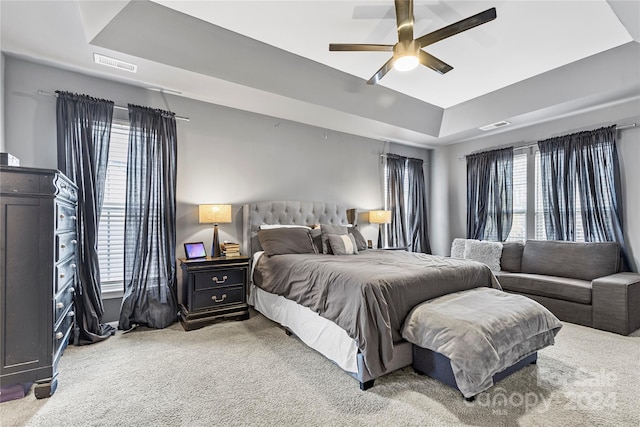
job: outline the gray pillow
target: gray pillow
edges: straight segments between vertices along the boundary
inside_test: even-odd
[[[258,238],[263,249],[267,255],[294,254],[317,253],[310,234],[310,230],[306,228],[276,228],[274,229],[264,229],[258,231]]]
[[[348,227],[348,233],[352,234],[355,239],[358,251],[365,250],[367,249],[367,244],[366,240],[359,230],[355,227]]]
[[[327,254],[333,254],[328,240],[328,234],[343,235],[348,235],[348,227],[339,225],[321,224],[320,226],[321,230],[322,240],[322,253]]]
[[[358,254],[358,250],[355,238],[353,234],[339,235],[329,234],[327,237],[332,250],[334,255],[349,255]]]
[[[501,270],[511,272],[521,272],[521,268],[522,256],[524,248],[524,242],[520,241],[514,242],[503,242],[502,254],[500,262],[501,266]]]
[[[322,236],[320,227],[311,229],[310,234],[314,245],[316,249],[317,253],[323,253]]]

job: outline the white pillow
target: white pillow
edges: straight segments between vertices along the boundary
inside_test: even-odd
[[[258,227],[262,230],[268,229],[287,228],[302,228],[311,229],[311,227],[302,225],[298,225],[268,224],[263,224]]]
[[[490,269],[494,271],[500,271],[501,268],[500,263],[502,252],[502,242],[496,242],[472,240],[467,240],[465,244],[464,253],[464,258],[484,263],[489,266]]]
[[[467,239],[459,238],[457,238],[453,240],[451,248],[451,257],[454,258],[460,258],[460,259],[464,258],[464,255],[465,243]]]

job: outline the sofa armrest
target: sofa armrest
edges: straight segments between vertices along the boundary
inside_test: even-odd
[[[593,327],[604,330],[626,335],[640,328],[640,274],[624,272],[595,279],[592,282]]]

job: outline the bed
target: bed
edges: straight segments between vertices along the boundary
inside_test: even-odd
[[[475,262],[400,251],[368,250],[353,256],[341,256],[318,254],[286,254],[269,257],[262,255],[258,232],[263,225],[285,225],[312,226],[316,224],[348,225],[346,208],[337,204],[318,202],[270,201],[243,205],[243,252],[253,257],[249,302],[260,313],[281,325],[357,379],[362,390],[372,387],[377,377],[412,364],[412,345],[402,339],[401,330],[404,317],[416,306],[423,302],[446,294],[479,287],[500,287],[487,265]],[[310,292],[303,292],[305,286],[309,286]]]

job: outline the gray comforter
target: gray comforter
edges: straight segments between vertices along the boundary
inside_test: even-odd
[[[521,295],[510,294],[492,289],[474,289],[448,295],[425,303],[417,307],[408,315],[402,335],[406,340],[424,348],[443,354],[451,360],[451,366],[459,389],[465,397],[471,397],[493,386],[493,376],[535,352],[554,343],[555,336],[562,326],[559,320],[543,306],[533,300]]]
[[[257,262],[253,278],[255,284],[266,291],[283,296],[309,308],[343,328],[357,343],[370,374],[375,378],[383,374],[392,357],[394,341],[402,340],[401,329],[405,318],[412,308],[427,300],[451,293],[478,287],[500,287],[491,270],[484,264],[467,260],[461,260],[401,251],[367,250],[357,255],[345,256],[302,254],[263,256]]]

